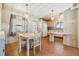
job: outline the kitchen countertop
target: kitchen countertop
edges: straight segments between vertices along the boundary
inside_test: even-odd
[[[62,32],[58,31],[50,30],[49,29],[48,34],[60,35],[71,35],[71,33]]]

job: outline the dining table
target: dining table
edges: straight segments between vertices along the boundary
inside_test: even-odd
[[[29,55],[29,48],[30,48],[29,44],[29,40],[32,39],[33,39],[34,35],[34,33],[29,33],[31,32],[27,33],[19,33],[19,51],[20,53],[22,49],[21,48],[21,44],[23,39],[20,37],[23,37],[25,39],[26,43],[26,53],[28,57]]]

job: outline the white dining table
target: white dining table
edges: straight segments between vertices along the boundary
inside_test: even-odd
[[[34,38],[31,37],[34,37],[34,33],[19,33],[19,36],[21,36],[19,39],[19,53],[21,50],[21,45],[22,41],[21,43],[22,39],[21,37],[23,37],[27,43],[26,44],[26,45],[27,49],[26,47],[27,52],[26,53],[28,57],[29,55],[29,47],[30,49],[29,44],[29,40]]]
[[[63,32],[56,32],[55,30],[55,32],[51,30],[52,31],[48,31],[49,39],[50,42],[54,42],[54,36],[62,36],[60,37],[69,36],[72,34]]]

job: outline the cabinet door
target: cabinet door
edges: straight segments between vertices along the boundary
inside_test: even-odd
[[[4,56],[5,52],[4,53],[5,46],[5,42],[4,38],[0,37],[0,56]]]
[[[4,48],[0,46],[0,56],[4,56],[5,55]]]

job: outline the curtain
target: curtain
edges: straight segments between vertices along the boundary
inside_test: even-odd
[[[9,35],[11,36],[15,36],[16,34],[16,15],[11,14],[9,25]]]

